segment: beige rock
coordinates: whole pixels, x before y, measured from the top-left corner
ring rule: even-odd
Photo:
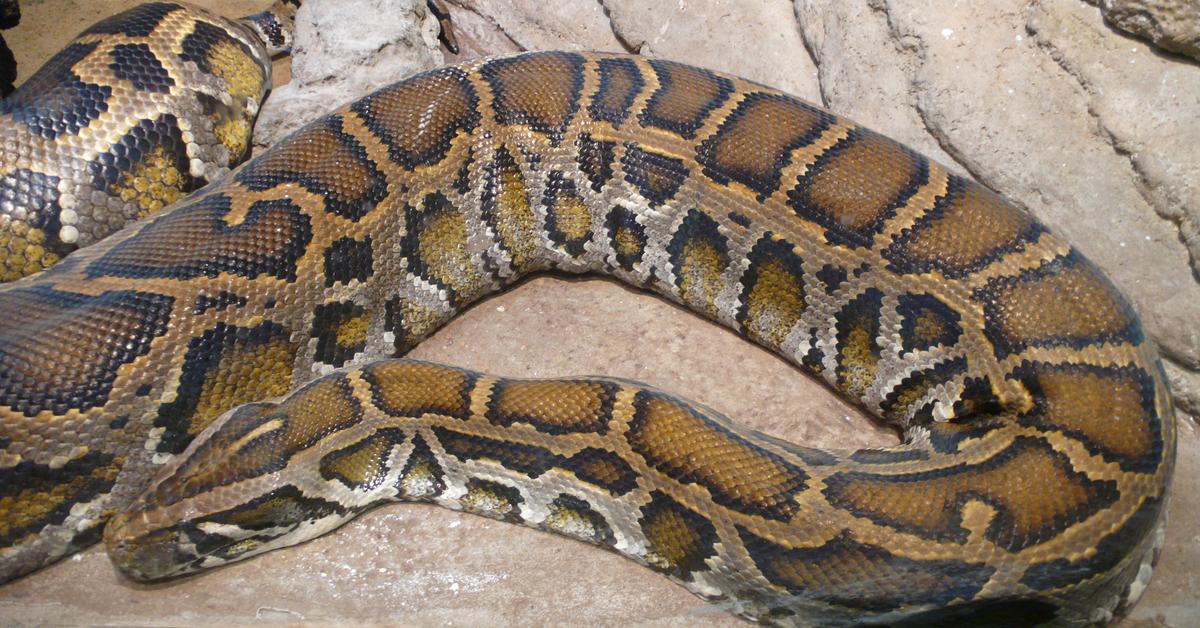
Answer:
[[[443,49],[443,54],[449,62],[482,56],[520,52],[523,48],[507,35],[500,26],[486,16],[477,12],[458,5],[446,3],[452,17],[452,29],[460,50],[456,56]]]
[[[822,100],[828,108],[906,144],[964,175],[966,170],[938,144],[938,140],[926,129],[917,105],[913,78],[922,62],[920,43],[915,37],[894,31],[880,8],[864,3],[843,3],[836,11],[829,8],[838,4],[827,0],[796,0],[794,9],[806,43],[818,67]]]
[[[822,90],[833,109],[900,138],[935,156],[940,153],[986,184],[1032,210],[1039,218],[1070,238],[1085,255],[1097,262],[1137,305],[1147,329],[1183,371],[1195,371],[1200,362],[1200,288],[1196,249],[1196,126],[1200,73],[1193,65],[1159,57],[1149,46],[1115,36],[1104,26],[1097,11],[1066,1],[972,3],[954,11],[936,0],[874,1],[867,5],[826,0],[799,0],[796,5],[805,39],[820,64]]]
[[[552,2],[543,2],[536,0],[450,0],[450,8],[464,9],[483,17],[492,23],[521,50],[554,49],[608,51],[624,51],[624,47],[614,33],[600,4],[591,0],[560,0]],[[487,51],[493,55],[501,51]]]
[[[1115,26],[1132,34],[1148,39],[1164,49],[1200,59],[1200,4],[1193,0],[1087,0],[1102,8],[1106,20]]]
[[[296,37],[291,64],[292,81],[277,88],[266,102],[255,126],[254,145],[259,149],[269,146],[293,131],[333,109],[417,72],[441,65],[442,60],[437,39],[438,27],[436,18],[429,13],[423,0],[306,0],[296,14]]]
[[[732,2],[728,0],[691,0],[687,2],[663,2],[659,0],[600,0],[612,22],[612,27],[629,49],[651,57],[672,59],[735,74],[773,86],[814,102],[821,101],[816,67],[806,50],[791,9],[786,2]]]
[[[1193,277],[1200,276],[1200,126],[1178,122],[1200,119],[1200,71],[1195,66],[1151,53],[1144,45],[1131,45],[1127,39],[1113,37],[1097,23],[1094,10],[1069,0],[1041,0],[1033,4],[1026,25],[1034,40],[1081,86],[1099,132],[1132,167],[1134,187],[1160,218],[1175,224],[1179,238],[1188,252]],[[1173,388],[1181,407],[1195,413],[1200,410],[1200,375],[1195,371],[1200,365],[1190,347],[1196,346],[1200,337],[1200,319],[1188,308],[1163,307],[1155,313],[1162,318],[1162,325],[1178,330],[1175,336],[1158,336],[1168,354],[1181,364],[1170,366]],[[1156,268],[1163,260],[1150,258],[1150,268]]]

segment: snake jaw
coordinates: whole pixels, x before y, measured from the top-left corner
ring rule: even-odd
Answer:
[[[148,523],[144,515],[135,511],[126,511],[113,518],[106,527],[104,539],[110,560],[124,576],[137,581],[157,581],[184,574],[194,570],[185,567],[194,563],[196,556],[186,553],[187,545],[180,542],[183,535],[169,528],[157,528],[144,533],[139,532],[139,528],[145,528]]]

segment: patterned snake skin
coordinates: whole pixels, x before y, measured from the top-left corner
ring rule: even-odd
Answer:
[[[38,568],[105,534],[112,560],[131,577],[154,580],[224,563],[322,534],[380,502],[421,500],[558,532],[615,550],[754,620],[797,624],[1103,624],[1144,589],[1161,536],[1175,453],[1175,422],[1156,354],[1129,305],[1091,263],[1034,219],[994,194],[873,132],[770,88],[684,65],[629,56],[548,52],[470,62],[408,78],[321,119],[203,190],[30,278],[0,287],[0,581]],[[374,359],[402,354],[469,304],[533,271],[597,272],[673,299],[791,360],[905,434],[904,444],[885,450],[825,451],[797,446],[739,427],[710,410],[632,382],[596,378],[546,381],[508,380],[422,362]],[[157,12],[160,25],[192,14]]]
[[[9,281],[47,268],[78,247],[94,243],[129,222],[160,209],[226,172],[247,155],[253,123],[271,77],[270,55],[290,47],[290,19],[298,0],[281,0],[269,10],[235,22],[197,9],[163,2],[145,4],[92,26],[61,51],[0,105],[0,281]]]

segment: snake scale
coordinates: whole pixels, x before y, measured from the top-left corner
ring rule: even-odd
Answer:
[[[5,272],[35,270],[104,233],[112,213],[138,217],[163,204],[171,206],[67,257],[51,269],[0,288],[0,581],[27,573],[104,537],[115,565],[135,579],[160,579],[214,566],[321,535],[380,502],[425,501],[556,532],[619,552],[750,619],[779,624],[1103,624],[1144,590],[1161,537],[1175,450],[1175,421],[1156,353],[1128,303],[1090,262],[1020,208],[882,136],[774,89],[687,65],[626,55],[541,52],[464,62],[391,85],[310,125],[227,175],[220,173],[246,146],[239,131],[261,97],[268,50],[247,26],[174,3],[153,3],[93,26],[3,105]],[[397,357],[475,301],[535,271],[603,274],[672,299],[778,353],[905,434],[903,444],[882,450],[826,451],[790,444],[738,426],[712,410],[634,382],[601,378],[518,381]],[[203,190],[170,202],[210,178]]]

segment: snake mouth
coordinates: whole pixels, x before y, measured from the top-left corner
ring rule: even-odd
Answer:
[[[136,512],[119,513],[106,527],[104,538],[110,561],[125,576],[135,581],[148,582],[164,580],[179,576],[195,570],[192,566],[198,556],[187,550],[188,544],[182,531],[171,528],[158,528],[139,534],[136,528],[145,527],[144,515]],[[142,517],[141,525],[136,525],[136,517]]]

